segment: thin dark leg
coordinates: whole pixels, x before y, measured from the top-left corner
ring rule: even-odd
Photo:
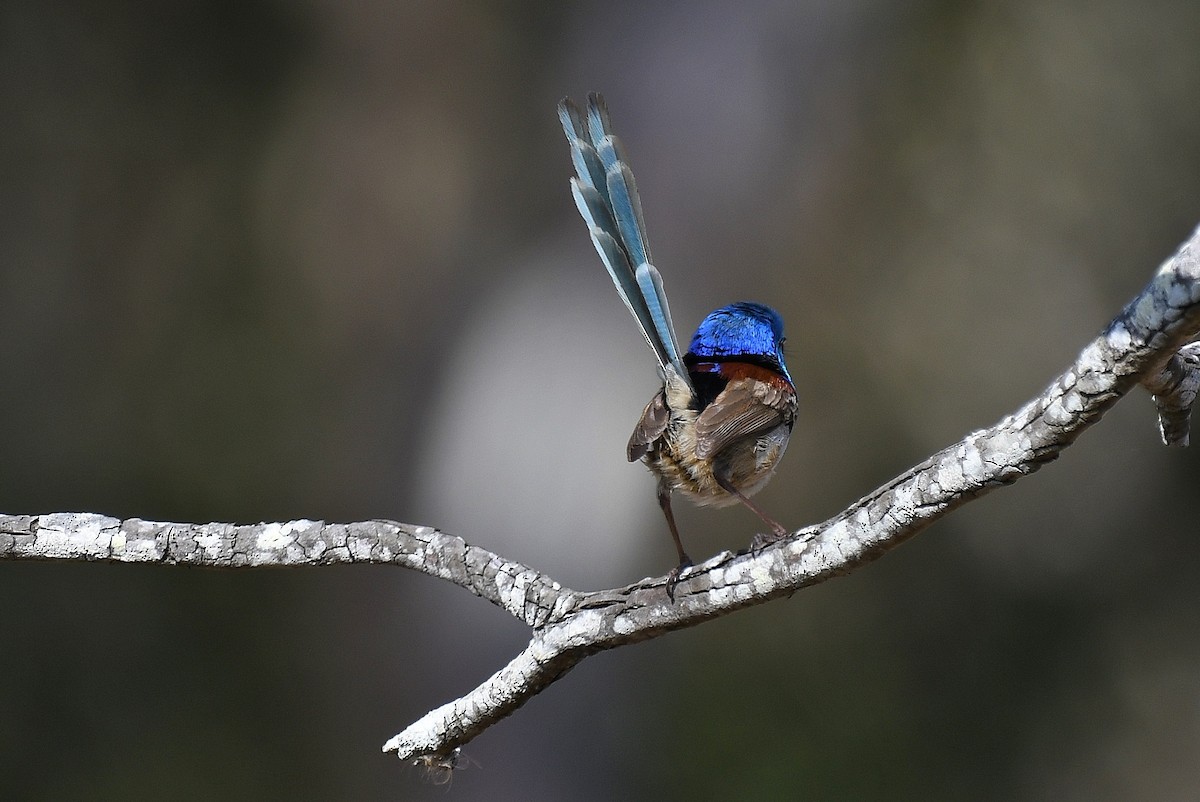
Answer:
[[[668,574],[667,591],[669,598],[674,602],[674,591],[683,570],[692,566],[692,561],[683,548],[671,508],[670,489],[660,484],[657,493],[657,498],[668,524],[669,530],[677,550],[679,558],[679,564]]]
[[[773,537],[763,540],[756,536],[754,540],[756,550],[769,543],[782,538],[788,534],[788,530],[781,524],[769,516],[734,486],[728,479],[718,472],[714,472],[714,477],[719,485],[725,490],[733,495],[745,506],[752,511],[765,523],[772,529]]]

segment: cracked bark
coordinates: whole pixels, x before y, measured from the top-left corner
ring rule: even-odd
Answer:
[[[426,714],[387,742],[383,749],[422,764],[454,768],[461,746],[509,714],[592,653],[640,641],[795,592],[873,560],[964,503],[1033,472],[1055,458],[1122,396],[1141,383],[1153,395],[1165,444],[1187,445],[1189,414],[1200,386],[1200,344],[1188,342],[1200,332],[1200,231],[1199,227],[1143,290],[1045,391],[993,426],[973,432],[870,493],[834,517],[751,552],[718,554],[683,574],[673,605],[665,593],[666,577],[649,578],[624,587],[584,593],[564,587],[538,571],[431,528],[385,521],[333,524],[305,520],[252,525],[163,523],[82,513],[0,516],[0,559],[62,559],[240,568],[358,563],[396,564],[452,582],[495,604],[531,628],[531,641],[510,663],[469,693]]]

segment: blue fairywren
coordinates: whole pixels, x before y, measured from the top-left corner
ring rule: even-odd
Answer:
[[[641,206],[634,179],[611,125],[603,97],[589,94],[586,116],[568,97],[558,104],[559,117],[570,146],[576,174],[570,181],[574,201],[588,227],[593,244],[658,361],[663,386],[646,407],[627,445],[628,460],[643,460],[657,478],[657,496],[678,552],[679,564],[669,575],[667,590],[672,599],[681,573],[692,564],[682,545],[671,508],[671,493],[677,491],[700,506],[725,506],[740,503],[761,517],[777,539],[787,532],[748,498],[767,484],[788,443],[798,405],[794,385],[783,361],[783,319],[772,309],[759,303],[737,302],[713,311],[701,322],[685,354],[680,354],[661,277],[651,260]]]

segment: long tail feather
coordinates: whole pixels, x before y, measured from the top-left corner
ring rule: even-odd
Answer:
[[[582,185],[576,177],[571,179],[572,192],[578,209],[588,226],[590,234],[596,249],[614,282],[619,294],[634,317],[652,349],[658,352],[658,347],[648,332],[655,331],[655,323],[625,251],[612,234],[613,228],[609,210],[603,199],[595,189]]]
[[[624,159],[621,145],[612,132],[608,112],[602,97],[594,93],[589,95],[587,116],[568,98],[561,101],[558,108],[559,117],[570,146],[576,174],[570,183],[577,208],[588,226],[593,242],[619,293],[655,354],[663,372],[669,367],[687,383],[688,375],[683,365],[661,277],[652,264],[642,211],[633,175]]]

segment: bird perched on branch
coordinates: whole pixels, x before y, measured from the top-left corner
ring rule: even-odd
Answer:
[[[682,545],[671,507],[671,494],[677,491],[700,506],[726,506],[741,503],[760,517],[778,539],[787,531],[749,499],[769,481],[788,443],[797,407],[796,390],[783,360],[783,321],[776,311],[760,303],[738,302],[714,310],[701,323],[681,357],[661,277],[651,260],[640,201],[634,179],[612,127],[603,97],[590,93],[586,113],[565,97],[557,110],[570,147],[576,174],[570,181],[574,201],[588,227],[594,246],[657,360],[663,386],[646,407],[627,445],[628,460],[642,460],[657,477],[657,496],[678,553],[679,565],[669,574],[667,590],[673,600],[676,583],[692,563]]]

